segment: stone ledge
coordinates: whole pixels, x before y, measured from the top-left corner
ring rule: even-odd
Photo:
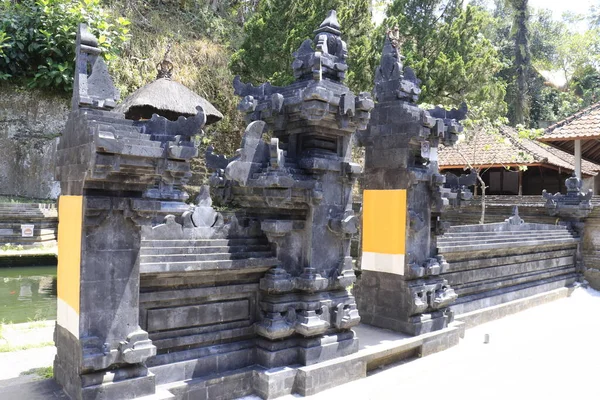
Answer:
[[[219,395],[225,395],[222,388],[212,387],[227,381],[227,388],[238,396],[258,395],[265,399],[271,399],[295,393],[304,396],[312,395],[327,389],[365,377],[369,372],[400,361],[429,355],[457,345],[460,337],[464,335],[464,328],[462,323],[454,323],[446,329],[413,337],[399,333],[366,325],[360,325],[353,329],[360,338],[360,349],[357,353],[308,366],[299,365],[268,369],[257,366],[237,370],[217,378],[205,377],[170,383],[157,386],[157,392],[168,390],[174,395],[174,399],[186,399],[193,395],[197,398],[226,398]],[[220,394],[212,393],[218,397],[211,397],[207,392],[217,390]]]
[[[562,287],[546,292],[489,307],[480,309],[455,316],[455,321],[464,323],[466,330],[484,323],[499,319],[509,315],[540,305],[563,298],[570,296],[576,286]]]

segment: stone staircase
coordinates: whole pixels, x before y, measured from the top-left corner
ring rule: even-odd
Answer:
[[[0,203],[0,246],[4,245],[21,246],[28,248],[43,245],[51,245],[56,244],[57,236],[57,230],[58,218],[56,204],[16,203]],[[22,237],[21,225],[28,224],[34,225],[33,237]]]
[[[139,258],[140,274],[140,324],[148,333],[158,351],[157,355],[149,359],[147,364],[157,376],[162,376],[160,383],[189,379],[210,374],[217,364],[226,369],[236,369],[255,364],[254,355],[254,325],[257,315],[259,279],[271,268],[277,266],[278,261],[266,236],[251,236],[243,238],[195,238],[193,228],[176,239],[157,239],[151,236],[142,238]],[[179,376],[172,375],[173,363],[178,363]],[[237,355],[233,358],[231,352]]]
[[[577,279],[576,266],[576,251],[580,239],[570,230],[563,226],[545,224],[523,223],[514,225],[506,222],[493,224],[452,226],[448,232],[437,239],[438,254],[444,257],[449,264],[447,271],[442,275],[459,296],[452,308],[457,315],[500,304],[547,291],[574,283]]]
[[[211,239],[157,240],[142,240],[140,252],[140,273],[170,273],[187,272],[208,273],[218,270],[234,270],[240,268],[246,270],[265,271],[277,265],[277,259],[273,257],[272,249],[266,238],[243,238],[239,239]]]

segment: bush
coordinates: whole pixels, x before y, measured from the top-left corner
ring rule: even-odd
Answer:
[[[109,61],[117,55],[121,46],[128,38],[128,20],[124,18],[114,18],[102,8],[100,0],[27,0],[19,2],[0,0],[0,80],[22,80],[31,87],[52,88],[71,91],[74,72],[75,44],[76,34],[79,23],[86,22],[92,33],[98,37],[100,46],[104,51],[104,57]]]

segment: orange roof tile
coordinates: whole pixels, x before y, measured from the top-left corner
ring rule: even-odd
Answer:
[[[543,136],[537,139],[544,142],[560,141],[580,139],[585,139],[600,138],[600,102],[598,102],[554,124],[547,128]]]
[[[486,134],[482,133],[468,142],[463,141],[449,148],[440,145],[439,154],[439,164],[441,168],[451,166],[466,166],[468,161],[474,166],[491,166],[540,165],[544,164],[564,169],[572,172],[574,168],[574,156],[563,151],[527,138],[520,138],[515,129],[504,125],[498,135]],[[585,175],[596,176],[600,170],[600,165],[582,160],[582,171]]]

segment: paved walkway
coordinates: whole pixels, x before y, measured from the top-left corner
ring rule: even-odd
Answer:
[[[600,399],[600,291],[576,289],[570,297],[543,305],[467,330],[465,337],[459,345],[445,351],[374,373],[364,379],[352,382],[305,398],[312,400],[344,399],[349,400],[390,400],[419,399],[470,400],[523,399],[538,400]],[[484,344],[484,334],[489,334],[490,344]],[[287,396],[280,399],[295,399],[295,396]]]
[[[540,306],[470,329],[459,345],[443,352],[378,371],[362,379],[305,398],[311,400],[373,400],[436,399],[451,400],[542,399],[547,400],[600,399],[600,291],[576,289],[570,297]],[[35,375],[24,373],[33,369],[50,366],[54,355],[53,346],[10,353],[0,353],[0,399],[30,400],[65,399],[53,380],[36,380]],[[300,396],[285,396],[281,400],[296,399]],[[484,335],[489,334],[490,343],[484,344]],[[246,399],[259,399],[249,395]]]

